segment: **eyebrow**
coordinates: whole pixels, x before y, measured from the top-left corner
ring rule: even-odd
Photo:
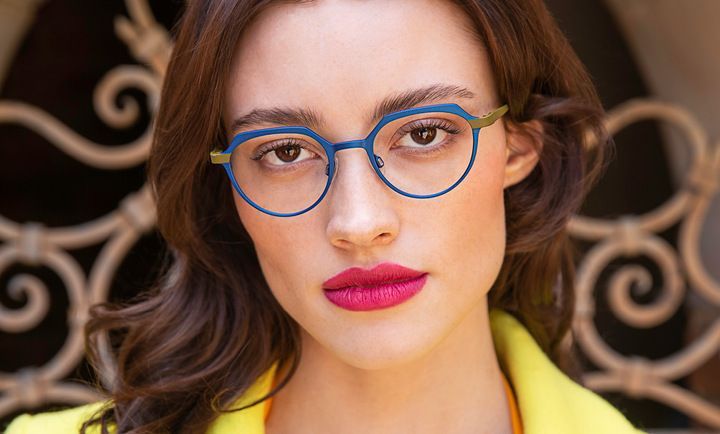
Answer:
[[[474,98],[475,94],[466,88],[461,86],[444,84],[434,84],[428,86],[403,91],[391,94],[386,97],[376,105],[368,122],[370,124],[376,123],[384,116],[391,113],[411,108],[421,104],[435,102],[450,98]],[[323,118],[310,108],[298,107],[275,107],[267,109],[255,109],[250,112],[235,119],[230,125],[229,131],[233,133],[248,126],[264,124],[295,125],[302,125],[318,130],[324,123]]]

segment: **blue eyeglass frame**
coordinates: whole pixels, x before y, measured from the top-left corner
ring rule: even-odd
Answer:
[[[330,187],[335,174],[335,155],[339,150],[358,148],[364,149],[375,172],[386,185],[397,193],[409,197],[420,199],[426,199],[436,197],[448,192],[462,182],[472,168],[476,155],[479,130],[491,125],[508,111],[509,107],[505,104],[483,116],[477,117],[469,114],[456,103],[445,103],[412,108],[388,114],[382,118],[365,139],[353,140],[335,143],[330,142],[308,127],[302,126],[287,126],[267,128],[242,132],[234,136],[228,147],[224,151],[214,150],[210,153],[211,163],[223,166],[233,186],[240,196],[252,206],[260,211],[273,216],[282,217],[290,217],[302,214],[312,209],[322,201]],[[442,112],[456,114],[466,119],[472,128],[473,136],[473,147],[470,161],[462,176],[453,184],[441,192],[429,195],[416,195],[402,191],[385,178],[380,169],[384,164],[379,165],[378,156],[373,153],[374,139],[379,130],[388,123],[403,117],[427,112]],[[232,152],[241,144],[247,140],[257,137],[278,133],[304,134],[311,137],[319,142],[323,147],[328,157],[328,166],[326,170],[328,180],[320,197],[312,204],[301,211],[290,213],[278,213],[265,209],[252,201],[242,190],[238,184],[232,171],[230,160]]]

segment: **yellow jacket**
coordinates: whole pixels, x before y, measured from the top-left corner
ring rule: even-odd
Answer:
[[[630,423],[623,414],[598,395],[574,382],[553,364],[537,344],[524,326],[512,314],[494,308],[490,313],[491,329],[498,359],[514,390],[525,434],[645,434]],[[103,403],[97,402],[61,411],[42,413],[35,415],[24,414],[14,419],[7,429],[6,434],[64,434],[77,433],[81,422]],[[221,414],[214,422],[207,434],[264,434],[264,402],[260,404],[239,412]],[[255,381],[253,385],[235,404],[248,403],[270,390],[276,365]],[[94,425],[93,434],[100,432]]]

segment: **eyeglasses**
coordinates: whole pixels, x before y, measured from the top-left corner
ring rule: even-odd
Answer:
[[[305,126],[284,126],[241,132],[234,137],[225,151],[215,150],[210,153],[211,162],[223,166],[234,188],[243,199],[260,211],[277,217],[291,217],[307,212],[320,203],[328,191],[337,168],[336,153],[342,150],[356,148],[364,149],[375,172],[386,185],[401,195],[419,199],[437,197],[455,188],[469,173],[476,155],[478,134],[480,129],[491,125],[508,111],[507,103],[481,117],[471,116],[457,104],[449,103],[412,108],[385,115],[364,139],[332,143]]]

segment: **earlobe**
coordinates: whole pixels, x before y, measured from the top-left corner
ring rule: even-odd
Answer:
[[[543,147],[543,126],[539,120],[531,120],[518,125],[518,124],[507,123],[506,138],[506,159],[504,188],[517,184],[527,177],[537,164]]]

